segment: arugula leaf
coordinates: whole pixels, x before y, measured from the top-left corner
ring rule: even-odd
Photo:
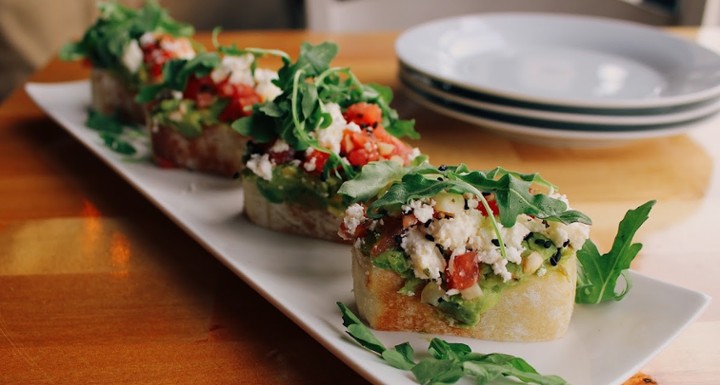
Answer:
[[[399,162],[384,161],[372,162],[364,166],[359,174],[353,179],[343,183],[338,193],[343,195],[352,197],[352,202],[367,201],[376,196],[387,188],[393,182],[399,180],[414,168],[403,167]],[[428,157],[422,156],[418,156],[413,162],[412,166],[417,167],[425,163]]]
[[[130,141],[126,140],[126,133],[138,132],[132,129],[126,130],[126,125],[118,116],[110,116],[102,114],[92,109],[88,109],[88,117],[85,123],[87,127],[97,131],[104,144],[113,151],[125,155],[135,155],[137,151]]]
[[[175,91],[181,91],[185,90],[188,79],[193,75],[199,78],[207,75],[220,64],[221,59],[218,53],[212,52],[201,52],[191,59],[180,59],[172,60],[166,63],[163,68],[163,79],[161,83],[144,85],[139,91],[135,99],[139,103],[147,103],[156,99],[159,94],[166,90]]]
[[[115,117],[104,115],[92,109],[88,109],[88,116],[85,125],[88,127],[101,132],[117,134],[122,133],[123,129],[123,124],[120,120]]]
[[[382,342],[371,332],[347,306],[340,302],[337,302],[337,305],[340,309],[342,316],[343,324],[347,329],[347,334],[349,335],[361,345],[370,350],[379,354],[382,354],[386,349]]]
[[[512,355],[496,353],[488,354],[473,353],[468,345],[460,343],[451,343],[438,338],[432,338],[428,350],[432,357],[424,359],[416,363],[414,359],[414,351],[408,342],[397,345],[391,349],[385,348],[381,341],[341,302],[337,302],[348,334],[365,348],[376,353],[391,366],[402,370],[411,371],[420,384],[453,384],[464,377],[470,377],[478,384],[487,384],[491,381],[501,378],[505,379],[504,383],[525,383],[549,385],[569,385],[562,378],[552,375],[542,375],[524,359]]]
[[[649,213],[657,201],[651,200],[633,210],[628,211],[619,225],[617,233],[610,251],[602,256],[594,243],[589,238],[577,253],[577,257],[580,264],[575,303],[594,304],[609,301],[620,301],[631,288],[631,283],[626,274],[626,270],[630,268],[631,263],[643,246],[639,243],[632,243],[632,239],[639,228],[649,218]],[[625,288],[618,292],[617,282],[621,275],[625,283]]]
[[[416,364],[414,360],[414,351],[411,345],[407,342],[395,346],[393,349],[387,349],[381,353],[382,358],[392,366],[399,369],[406,370],[411,370]]]
[[[111,149],[116,152],[125,155],[133,155],[136,153],[136,149],[128,142],[122,139],[117,135],[105,132],[101,132],[100,136],[103,140],[104,144]]]

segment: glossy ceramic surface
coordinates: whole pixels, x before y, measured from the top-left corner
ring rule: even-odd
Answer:
[[[650,108],[679,105],[701,101],[720,94],[720,56],[693,43],[652,28],[632,23],[600,18],[543,14],[480,14],[433,21],[410,29],[401,35],[395,44],[398,57],[404,63],[419,71],[452,84],[490,94],[524,101],[582,108]]]

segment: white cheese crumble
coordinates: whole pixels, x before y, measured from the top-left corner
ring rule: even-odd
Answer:
[[[273,145],[269,150],[269,152],[281,153],[290,150],[290,147],[288,143],[281,139],[277,139]]]
[[[196,53],[191,44],[189,40],[184,38],[179,38],[177,39],[168,37],[160,39],[160,47],[165,51],[171,54],[173,57],[181,59],[191,59],[195,57]]]
[[[311,147],[306,150],[306,159],[308,158],[310,159],[304,163],[303,168],[308,172],[312,172],[316,170],[317,166],[316,162],[317,158],[313,157],[309,158],[310,156],[310,155],[316,150]]]
[[[155,34],[151,32],[146,32],[138,39],[141,46],[145,47],[146,46],[153,44],[157,41]]]
[[[329,103],[325,105],[326,112],[330,114],[332,122],[326,129],[319,129],[314,132],[320,146],[339,154],[342,140],[346,129],[352,131],[360,131],[360,127],[355,124],[348,124],[348,123],[343,116],[340,106],[335,103]]]
[[[279,77],[276,72],[268,69],[257,68],[254,73],[255,88],[256,92],[260,95],[263,101],[271,101],[281,94],[282,90],[271,82]]]
[[[211,72],[210,76],[215,83],[219,83],[228,77],[228,81],[232,84],[242,84],[254,86],[254,81],[251,66],[254,61],[254,56],[250,53],[240,56],[230,56],[230,55],[223,57],[220,66]]]
[[[417,228],[412,228],[402,240],[401,245],[402,249],[410,256],[415,276],[422,279],[440,279],[440,273],[446,268],[446,262],[436,246],[434,242],[427,240],[424,233]]]
[[[122,59],[121,59],[124,66],[128,69],[130,73],[136,73],[139,69],[143,62],[143,53],[141,48],[136,40],[131,40],[125,47],[123,52]]]
[[[412,211],[415,217],[422,223],[426,223],[433,218],[434,210],[432,206],[434,203],[431,199],[429,204],[423,202],[419,200],[412,200],[409,205],[403,205],[402,210],[406,212],[408,211]]]
[[[268,154],[258,155],[260,154],[252,154],[250,159],[247,161],[246,166],[249,169],[255,174],[260,177],[268,181],[272,180],[273,165],[270,159]]]
[[[362,222],[365,215],[365,210],[360,204],[356,203],[351,205],[346,209],[344,218],[343,219],[343,223],[348,234],[354,234],[357,228]]]

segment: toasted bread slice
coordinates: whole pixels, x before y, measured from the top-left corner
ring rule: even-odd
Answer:
[[[343,242],[338,235],[338,231],[341,219],[333,215],[325,209],[313,209],[294,204],[286,203],[277,204],[269,202],[259,191],[254,180],[244,179],[242,183],[244,195],[244,211],[247,217],[254,223],[260,226],[281,232],[305,236],[339,242]]]
[[[188,138],[174,128],[150,122],[153,155],[157,163],[161,165],[170,165],[205,172],[229,176],[233,176],[244,168],[242,157],[248,138],[234,131],[229,125],[223,123],[203,128],[201,135],[195,138]]]
[[[575,255],[565,258],[557,267],[550,269],[541,277],[536,275],[527,277],[520,283],[509,286],[502,291],[498,303],[483,313],[478,323],[472,327],[454,327],[433,306],[420,302],[420,293],[410,296],[399,294],[398,290],[403,286],[403,279],[394,272],[376,267],[372,264],[371,257],[363,254],[359,248],[352,247],[352,269],[354,293],[359,313],[373,329],[396,331],[410,331],[435,334],[452,335],[499,341],[543,341],[556,339],[564,335],[568,327],[574,306],[577,266]]]
[[[93,68],[91,72],[91,105],[94,110],[104,115],[113,116],[117,114],[126,121],[140,124],[144,124],[146,120],[146,114],[145,107],[135,101],[136,92],[132,90],[117,76],[109,70]]]

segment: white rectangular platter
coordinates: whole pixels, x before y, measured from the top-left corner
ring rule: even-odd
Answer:
[[[238,182],[181,170],[159,169],[149,162],[131,162],[104,146],[97,132],[84,126],[90,97],[89,82],[76,82],[26,85],[27,92],[48,115],[144,195],[248,284],[334,354],[371,382],[379,384],[414,384],[412,374],[392,368],[372,353],[360,347],[346,335],[336,301],[353,304],[349,246],[281,234],[256,227],[243,217],[243,193]],[[632,273],[633,289],[623,301],[595,306],[577,306],[568,334],[560,340],[540,343],[505,343],[446,337],[447,341],[467,343],[475,352],[486,353],[500,352],[520,356],[544,374],[560,375],[572,384],[593,385],[619,384],[636,372],[701,313],[710,300],[706,295]],[[389,347],[408,340],[418,352],[424,352],[432,336],[413,333],[376,332],[377,336]]]

